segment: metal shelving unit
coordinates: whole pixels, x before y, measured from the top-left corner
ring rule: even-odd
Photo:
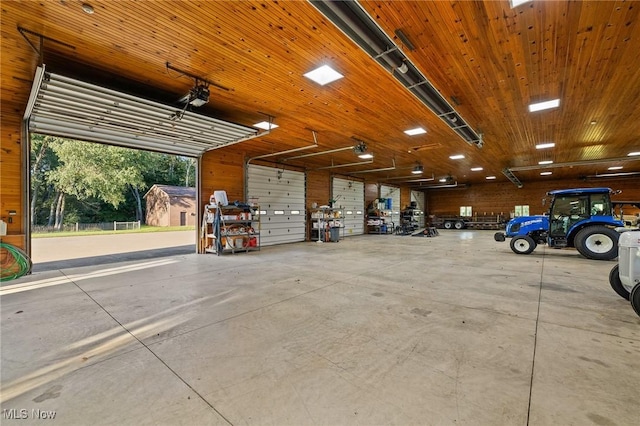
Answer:
[[[311,241],[324,242],[337,242],[340,238],[344,238],[343,210],[339,208],[321,208],[310,209],[310,229],[309,238]],[[335,229],[337,229],[337,235],[335,230]]]
[[[260,250],[260,211],[258,206],[235,205],[222,206],[218,205],[207,205],[204,212],[203,223],[204,252],[216,254],[246,252]]]

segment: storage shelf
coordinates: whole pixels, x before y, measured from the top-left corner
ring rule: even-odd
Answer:
[[[260,218],[258,206],[237,206],[233,205],[227,206],[206,205],[204,209],[203,220],[201,235],[201,252],[206,253],[213,253],[219,255],[225,253],[230,253],[247,252],[260,250]],[[250,214],[251,218],[239,219],[235,218]],[[225,219],[225,217],[234,217],[234,219]],[[243,228],[242,232],[236,231]],[[250,231],[245,231],[245,229],[250,229]]]
[[[344,238],[344,221],[343,209],[337,208],[317,208],[315,209],[311,209],[309,215],[309,240],[311,241],[338,242],[341,237]],[[332,229],[336,228],[339,228],[338,235],[332,234]]]

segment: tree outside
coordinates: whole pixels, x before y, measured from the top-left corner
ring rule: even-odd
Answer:
[[[123,221],[139,221],[144,224],[144,194],[154,184],[163,184],[179,186],[195,186],[195,159],[184,157],[42,135],[34,134],[31,141],[31,226],[43,225],[55,230],[61,230],[65,224]]]

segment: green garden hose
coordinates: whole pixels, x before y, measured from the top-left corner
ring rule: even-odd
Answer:
[[[0,266],[1,268],[0,281],[9,281],[20,277],[30,272],[32,267],[32,261],[26,253],[20,249],[10,244],[0,242]]]

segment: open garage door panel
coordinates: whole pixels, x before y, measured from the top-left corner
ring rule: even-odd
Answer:
[[[261,245],[263,246],[306,241],[305,180],[305,174],[301,172],[254,165],[248,165],[247,199],[256,199],[260,207],[260,225]]]
[[[241,142],[257,136],[256,129],[216,119],[172,106],[159,103],[60,75],[45,71],[44,67],[38,67],[24,118],[29,120],[29,132],[115,145],[138,149],[192,157],[197,157],[206,151]]]

